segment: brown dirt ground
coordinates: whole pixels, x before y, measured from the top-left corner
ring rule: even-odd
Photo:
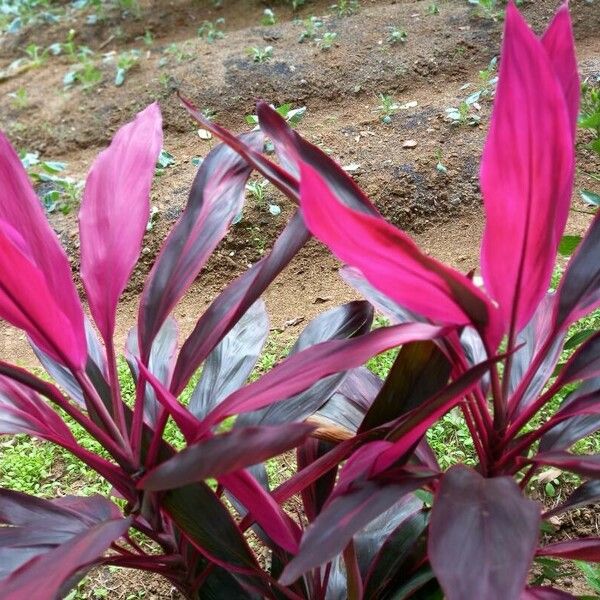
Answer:
[[[91,92],[63,89],[62,78],[70,66],[66,57],[52,57],[41,67],[0,82],[0,125],[20,150],[39,151],[43,159],[67,161],[69,175],[83,180],[95,155],[107,144],[115,130],[151,101],[159,99],[164,116],[165,148],[175,156],[177,162],[154,181],[152,203],[159,211],[156,225],[146,238],[142,258],[127,290],[119,313],[118,332],[119,344],[135,321],[138,292],[161,243],[183,207],[195,170],[190,158],[205,155],[215,141],[203,141],[171,92],[179,88],[200,107],[214,109],[217,121],[234,130],[244,129],[244,119],[259,97],[277,104],[288,102],[308,108],[298,130],[311,141],[326,149],[344,165],[359,165],[352,175],[390,221],[411,232],[424,250],[466,272],[476,267],[483,219],[479,193],[478,166],[491,104],[482,101],[480,127],[452,126],[444,120],[445,108],[455,105],[478,86],[478,74],[498,51],[502,23],[480,17],[464,0],[440,0],[438,15],[427,15],[428,0],[362,0],[358,15],[342,18],[331,15],[330,0],[309,0],[296,15],[280,3],[273,3],[279,22],[270,28],[258,25],[263,11],[270,3],[257,0],[226,0],[218,10],[209,2],[142,0],[140,18],[125,18],[116,11],[108,11],[106,19],[95,26],[85,25],[85,12],[71,10],[58,24],[31,27],[16,35],[0,35],[0,70],[20,56],[28,42],[44,46],[64,40],[70,28],[77,30],[77,42],[100,52],[140,49],[144,52],[138,67],[130,72],[123,87],[113,86],[114,65],[101,65],[105,81]],[[316,243],[311,241],[265,295],[274,328],[295,336],[307,320],[324,309],[356,297],[337,275],[338,264]],[[223,285],[267,250],[292,210],[288,203],[271,191],[272,199],[281,202],[284,212],[275,218],[250,198],[242,221],[233,228],[176,312],[183,334],[190,330],[203,309]],[[571,0],[581,75],[600,75],[600,12],[596,1]],[[339,34],[332,50],[323,53],[312,43],[298,44],[301,27],[294,18],[323,15],[326,29]],[[35,362],[21,334],[0,323],[0,356],[26,366]],[[78,263],[76,216],[52,215],[51,222],[68,250],[76,274]],[[583,136],[578,145],[579,163],[576,188],[600,189],[590,174],[600,172],[600,165],[587,150]],[[526,1],[521,9],[537,31],[541,31],[557,4],[556,0]],[[387,125],[382,123],[376,110],[378,93],[392,94],[399,104],[417,101],[416,107],[398,111]],[[200,23],[224,16],[226,37],[210,45],[195,35]],[[247,55],[247,47],[273,45],[273,61],[255,65]],[[385,40],[391,24],[404,29],[408,35],[406,43],[390,46]],[[586,228],[589,216],[573,211],[567,233],[582,233]],[[173,55],[161,66],[165,51],[174,42],[190,56],[178,61]],[[28,106],[17,109],[8,94],[22,88],[27,90]],[[168,598],[169,590],[150,582],[146,598]],[[139,38],[147,29],[154,34],[154,43],[146,48]],[[448,169],[445,174],[435,170],[439,159]],[[415,139],[416,148],[403,148],[402,142]],[[582,210],[583,204],[575,198],[574,207]],[[297,325],[285,325],[300,318],[305,319]],[[111,598],[126,597],[115,590]]]

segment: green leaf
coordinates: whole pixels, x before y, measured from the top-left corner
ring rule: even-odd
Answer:
[[[594,206],[600,206],[600,195],[595,193],[588,190],[580,190],[580,194],[584,202],[589,205]]]
[[[585,329],[575,333],[568,339],[564,345],[564,350],[568,350],[573,349],[577,347],[586,340],[590,337],[596,333],[596,330],[589,329]]]
[[[561,255],[567,257],[571,256],[581,241],[582,237],[578,235],[566,235],[562,237],[558,250]]]

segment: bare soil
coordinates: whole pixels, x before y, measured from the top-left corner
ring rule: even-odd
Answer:
[[[85,24],[86,11],[72,10],[57,24],[31,26],[16,35],[0,34],[0,69],[6,68],[30,42],[43,46],[64,41],[70,28],[76,30],[76,41],[99,53],[137,48],[143,53],[138,66],[130,71],[122,88],[114,86],[114,64],[99,64],[104,76],[103,83],[88,93],[77,86],[65,91],[61,80],[71,66],[66,56],[50,57],[45,64],[0,82],[0,125],[19,149],[39,152],[44,159],[67,161],[69,175],[82,180],[95,157],[119,127],[150,102],[159,100],[163,112],[166,148],[177,161],[155,180],[151,203],[159,210],[156,225],[146,238],[141,260],[128,287],[119,313],[118,334],[120,343],[135,320],[138,293],[164,238],[182,210],[196,169],[190,158],[205,155],[216,141],[200,139],[195,126],[172,93],[178,88],[202,109],[213,109],[217,121],[236,131],[246,129],[245,115],[252,114],[256,99],[308,107],[297,130],[326,150],[343,165],[352,165],[354,178],[391,222],[409,231],[426,251],[465,272],[476,268],[483,221],[478,179],[478,165],[492,105],[482,100],[480,126],[453,126],[444,119],[446,107],[454,106],[480,86],[478,74],[499,51],[502,21],[481,17],[465,0],[441,0],[438,15],[427,14],[428,0],[361,0],[359,13],[345,18],[332,15],[331,0],[309,0],[297,14],[278,2],[272,4],[279,22],[267,28],[258,24],[268,2],[256,0],[224,0],[222,9],[207,0],[142,1],[139,19],[109,10],[106,19],[94,25]],[[240,223],[234,226],[176,313],[183,335],[192,328],[202,310],[227,282],[266,252],[292,212],[288,202],[270,190],[268,199],[281,204],[283,211],[277,218],[250,198]],[[323,309],[356,297],[337,275],[338,263],[318,244],[311,241],[265,294],[273,328],[295,336],[308,320]],[[597,2],[571,0],[581,75],[600,75],[600,10]],[[23,365],[36,364],[22,334],[0,323],[0,356]],[[321,52],[315,43],[297,42],[303,28],[296,20],[311,15],[323,16],[324,30],[338,33],[334,47]],[[50,216],[51,222],[67,249],[77,278],[78,258],[77,223],[75,214]],[[600,163],[586,148],[586,137],[580,136],[576,187],[600,191],[598,182],[589,175],[600,171]],[[537,31],[541,31],[556,7],[556,0],[539,0],[523,3],[522,11]],[[224,17],[225,38],[210,44],[196,35],[201,22]],[[414,104],[392,115],[389,125],[381,122],[377,110],[379,93],[392,94],[399,104]],[[273,45],[273,60],[263,64],[252,63],[247,47]],[[583,233],[589,221],[589,215],[573,211],[567,233]],[[386,40],[390,25],[406,30],[407,42],[390,45]],[[27,91],[27,105],[19,108],[9,95],[22,88]],[[170,592],[150,586],[147,597],[168,598]],[[154,43],[146,47],[140,38],[147,30],[153,34]],[[176,43],[184,57],[165,52]],[[582,202],[575,198],[575,209],[584,210]],[[435,168],[442,161],[446,173]]]

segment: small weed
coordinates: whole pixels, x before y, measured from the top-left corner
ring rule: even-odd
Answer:
[[[454,126],[466,125],[473,126],[477,126],[481,120],[480,116],[473,111],[470,104],[466,101],[462,101],[457,107],[450,107],[446,109],[446,119]]]
[[[121,86],[125,81],[126,75],[128,72],[139,64],[140,52],[136,49],[124,52],[118,55],[116,66],[116,73],[114,82],[116,86]]]
[[[222,17],[217,19],[213,22],[207,20],[203,21],[202,25],[198,28],[197,32],[199,37],[205,39],[208,43],[212,43],[219,39],[225,38],[225,33],[221,30],[226,20]]]
[[[391,123],[391,117],[396,113],[399,108],[399,105],[391,95],[378,94],[379,104],[376,111],[380,113],[380,118],[383,123],[387,124]]]
[[[323,22],[318,17],[312,16],[307,18],[302,21],[304,28],[299,37],[299,43],[301,43],[315,39],[317,34],[317,30],[323,26]]]
[[[84,90],[89,90],[95,87],[102,82],[103,78],[102,73],[95,65],[91,59],[84,59],[78,68],[72,70],[66,73],[63,79],[63,85],[66,87],[70,87],[75,84],[80,84]]]
[[[169,57],[173,57],[178,63],[190,60],[193,56],[189,49],[189,48],[186,44],[179,45],[175,43],[171,43],[165,48],[164,53],[166,56],[159,62],[159,66],[164,66],[168,60]]]
[[[287,103],[278,107],[274,107],[278,114],[284,118],[287,123],[293,127],[297,125],[304,116],[306,112],[306,107],[293,108],[292,103]],[[245,116],[246,123],[254,127],[258,127],[258,116],[253,114]]]
[[[438,15],[439,13],[439,7],[437,3],[436,2],[432,2],[427,6],[426,13],[429,15]]]
[[[468,0],[469,4],[474,5],[481,17],[497,20],[502,14],[496,10],[496,0]]]
[[[263,48],[255,47],[248,48],[247,51],[248,55],[252,58],[253,62],[258,63],[263,63],[267,62],[271,60],[273,56],[273,46],[267,46]]]
[[[262,19],[261,20],[261,24],[264,26],[271,26],[276,24],[276,16],[273,10],[269,8],[266,8],[263,13]]]
[[[595,152],[600,156],[600,77],[597,82],[589,78],[584,81],[582,87],[581,106],[580,113],[579,126],[590,131],[593,135],[593,139],[589,146]]]
[[[7,94],[12,100],[11,105],[16,109],[22,109],[27,107],[29,102],[28,97],[27,90],[24,88],[19,88],[14,92]]]
[[[339,16],[343,17],[352,15],[356,13],[359,9],[359,4],[358,0],[340,0],[331,6],[332,10]]]
[[[36,44],[32,43],[25,47],[24,52],[26,56],[25,62],[32,68],[36,68],[42,66],[45,62],[47,58],[48,53],[48,49],[42,49],[42,47]]]
[[[338,33],[334,32],[325,31],[321,38],[316,39],[317,44],[321,51],[326,51],[330,50],[337,38]]]
[[[406,42],[408,36],[405,30],[401,29],[397,27],[389,27],[389,33],[386,39],[388,43],[393,45]]]
[[[278,216],[281,212],[279,205],[269,202],[266,197],[265,192],[269,184],[268,181],[263,179],[264,180],[251,181],[246,185],[246,189],[249,194],[255,201],[257,205],[262,208],[266,208],[271,215]]]

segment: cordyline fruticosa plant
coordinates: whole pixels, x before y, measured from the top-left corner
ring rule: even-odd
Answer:
[[[569,12],[563,5],[542,38],[535,37],[512,3],[508,7],[494,113],[482,160],[481,183],[487,219],[481,250],[482,285],[423,254],[405,234],[386,223],[345,172],[317,148],[302,139],[265,103],[258,104],[260,130],[237,137],[204,119],[188,100],[182,99],[189,112],[224,141],[207,156],[196,176],[186,209],[165,242],[143,289],[137,323],[125,351],[137,387],[132,407],[121,400],[113,339],[117,304],[138,257],[149,212],[149,189],[162,138],[159,108],[152,104],[121,130],[91,168],[80,212],[81,275],[95,328],[86,319],[72,281],[68,260],[48,225],[20,162],[5,137],[0,139],[0,316],[25,331],[56,386],[4,361],[0,363],[0,432],[29,434],[65,447],[113,485],[113,496],[46,500],[2,489],[0,499],[0,597],[6,600],[59,597],[93,565],[115,565],[160,573],[188,598],[356,599],[429,598],[504,600],[571,598],[562,591],[526,585],[534,556],[600,561],[600,538],[588,538],[544,545],[540,541],[540,522],[553,514],[600,500],[600,456],[576,456],[567,451],[576,441],[600,428],[600,333],[587,338],[561,366],[557,366],[569,326],[600,305],[600,216],[596,218],[566,269],[556,292],[548,293],[558,246],[566,223],[572,188],[579,89]],[[246,180],[253,168],[301,205],[267,255],[227,286],[210,305],[179,349],[172,309],[191,284],[241,208]],[[344,262],[343,276],[368,299],[331,310],[309,324],[286,359],[256,381],[246,385],[269,329],[260,295],[310,237],[309,230]],[[473,439],[478,464],[442,471],[424,437],[427,430],[452,408],[461,410]],[[531,477],[548,464],[590,479],[550,513],[524,495]],[[264,460],[297,447],[297,473],[273,490],[269,486]],[[362,366],[369,357],[396,346],[402,346],[385,382]],[[62,417],[66,414],[102,444],[106,454],[95,455],[77,443]],[[179,427],[188,445],[178,453],[164,438],[169,418]],[[566,386],[573,389],[553,415],[542,417],[541,411]],[[372,304],[388,316],[394,324],[371,331]],[[177,399],[199,368],[202,373],[186,408]],[[277,164],[263,154],[264,135],[274,142]],[[293,496],[302,500],[302,515],[281,507]],[[230,416],[238,416],[230,428],[221,426]]]

